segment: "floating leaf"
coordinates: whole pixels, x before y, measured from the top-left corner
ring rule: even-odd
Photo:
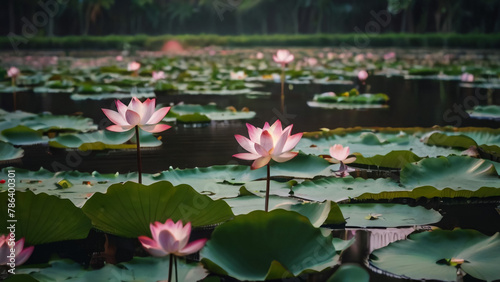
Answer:
[[[477,159],[465,156],[451,156],[449,157],[444,157],[424,159],[415,164],[408,164],[402,169],[400,177],[402,184],[413,187],[430,186],[434,187],[438,189],[451,188],[455,189],[476,190],[482,187],[487,187],[500,188],[500,184],[499,177],[493,165],[488,161],[481,159]]]
[[[365,157],[360,154],[356,154],[356,159],[355,164],[360,164],[379,167],[390,168],[400,168],[404,167],[407,163],[411,163],[416,162],[422,159],[422,158],[416,155],[410,151],[393,151],[385,155],[377,155],[370,157]]]
[[[339,205],[342,212],[347,221],[346,226],[349,227],[384,227],[388,228],[393,227],[399,227],[431,224],[439,222],[443,217],[435,210],[429,210],[421,206],[411,207],[407,205],[399,204],[379,204],[357,203],[355,204],[343,204]]]
[[[170,218],[175,221],[191,222],[194,227],[206,226],[221,223],[233,217],[230,207],[221,200],[214,201],[207,196],[199,194],[190,186],[183,184],[175,186],[166,181],[160,181],[148,186],[132,182],[127,182],[123,184],[114,184],[110,186],[105,194],[99,193],[94,194],[85,204],[81,210],[91,219],[94,226],[103,231],[120,236],[131,238],[143,235],[150,236],[149,224],[156,221],[163,222]]]
[[[336,253],[331,236],[325,237],[319,229],[313,227],[307,218],[297,213],[278,209],[269,212],[255,211],[245,215],[240,215],[216,228],[212,234],[211,238],[201,252],[202,262],[211,272],[223,275],[228,275],[240,280],[259,280],[257,281],[294,277],[306,272],[319,271],[332,266],[336,263]],[[289,236],[292,234],[300,234],[300,236]],[[311,261],[309,257],[317,258]]]
[[[357,265],[351,264],[342,264],[337,270],[326,282],[349,282],[353,281],[360,282],[370,282],[370,277],[368,271],[361,267]]]
[[[67,260],[59,260],[49,262],[49,267],[41,268],[31,268],[28,266],[21,269],[16,269],[16,273],[24,275],[29,275],[37,281],[44,282],[69,280],[73,281],[143,281],[147,282],[166,281],[168,278],[169,260],[169,256],[160,258],[150,257],[143,258],[139,257],[134,257],[131,261],[120,263],[116,265],[109,264],[98,270],[86,270],[80,265],[74,262]],[[199,263],[187,263],[183,260],[178,259],[177,264],[178,275],[179,281],[197,281],[203,279],[208,274]]]
[[[25,126],[20,125],[15,127],[3,130],[1,134],[2,139],[14,145],[31,145],[36,144],[43,143],[47,142],[47,139],[43,137],[41,133],[37,131]]]
[[[425,279],[432,279],[450,281],[455,281],[457,277],[457,268],[442,261],[454,259],[465,259],[464,263],[460,266],[463,271],[476,278],[488,281],[500,279],[498,268],[500,261],[498,254],[500,250],[500,234],[498,233],[490,237],[474,230],[466,230],[459,229],[451,231],[438,230],[410,235],[408,239],[392,243],[386,247],[376,250],[371,255],[371,263],[379,268],[392,273],[418,280]]]
[[[9,194],[5,192],[0,193],[1,211],[0,219],[1,221],[0,226],[1,230],[6,230],[9,225],[8,219],[13,219],[17,220],[15,233],[18,238],[25,237],[27,245],[34,245],[67,240],[81,239],[86,238],[91,227],[90,221],[80,209],[76,207],[68,200],[45,194],[35,194],[31,191],[21,192],[16,190],[15,197],[15,218],[7,218],[8,212]]]
[[[18,159],[23,157],[24,153],[24,150],[20,148],[15,147],[10,144],[0,141],[0,161],[6,161]]]

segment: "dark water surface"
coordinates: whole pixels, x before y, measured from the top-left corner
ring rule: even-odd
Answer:
[[[486,89],[461,88],[458,81],[418,80],[406,80],[402,77],[373,76],[367,80],[371,93],[386,93],[390,96],[389,109],[345,110],[311,108],[307,104],[315,94],[331,91],[339,93],[350,89],[355,86],[343,85],[293,85],[293,90],[286,86],[286,114],[280,113],[280,87],[278,83],[266,83],[261,90],[273,92],[271,96],[251,97],[244,95],[225,96],[215,95],[175,95],[161,94],[157,95],[157,103],[169,104],[182,102],[196,104],[204,104],[214,102],[221,107],[233,106],[238,109],[246,107],[258,114],[252,121],[213,122],[207,125],[197,127],[181,125],[177,125],[166,131],[161,133],[163,144],[160,148],[143,151],[144,172],[155,173],[172,167],[187,168],[224,164],[247,163],[230,157],[242,150],[234,139],[234,134],[247,135],[245,123],[248,122],[261,128],[266,121],[272,122],[278,118],[285,124],[294,124],[293,133],[305,131],[316,131],[324,127],[329,128],[363,126],[398,127],[430,127],[434,125],[473,126],[498,128],[500,124],[493,121],[470,119],[462,110],[470,108],[477,104],[500,103],[498,90],[492,91],[487,99]],[[72,169],[82,171],[98,171],[102,173],[127,172],[136,170],[135,150],[85,153],[50,149],[44,146],[35,146],[26,150],[25,156],[19,166],[30,169],[46,168],[50,170],[61,170],[55,163],[62,164]],[[49,111],[55,114],[72,114],[80,112],[86,117],[91,117],[101,129],[110,124],[100,108],[116,109],[113,100],[95,100],[73,101],[68,94],[46,94],[18,93],[18,108],[25,111],[36,112]],[[0,100],[0,104],[12,104],[5,94]],[[129,100],[121,100],[127,104]]]

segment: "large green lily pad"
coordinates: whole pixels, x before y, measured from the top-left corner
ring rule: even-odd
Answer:
[[[241,111],[242,112],[233,111],[226,109],[222,109],[218,108],[215,104],[202,105],[186,104],[180,104],[172,107],[170,111],[178,115],[188,115],[198,113],[207,116],[211,120],[227,120],[246,119],[250,119],[254,117],[256,113],[248,111],[247,112]]]
[[[270,210],[281,209],[295,211],[307,217],[315,227],[319,227],[324,224],[342,224],[346,222],[339,207],[336,203],[330,201],[326,201],[322,203],[312,202],[303,202],[293,198],[289,198],[274,196],[270,196],[269,201]],[[264,210],[264,198],[253,195],[246,195],[234,198],[224,199],[231,207],[235,215],[246,214],[258,210]]]
[[[95,150],[118,149],[135,149],[137,144],[131,143],[127,143],[128,141],[135,142],[135,134],[133,130],[126,132],[114,132],[103,130],[89,133],[67,134],[63,134],[49,141],[49,146],[57,148],[65,148],[78,149],[82,151]],[[161,146],[162,142],[156,138],[150,133],[141,131],[140,136],[141,147],[156,147]]]
[[[349,227],[387,227],[385,228],[423,225],[433,224],[440,221],[442,217],[439,212],[431,209],[429,210],[421,206],[411,207],[407,205],[400,204],[366,203],[358,203],[354,204],[343,204],[339,205],[342,212],[347,221],[346,226]]]
[[[500,180],[497,172],[494,166],[488,161],[482,159],[478,159],[465,156],[450,156],[448,157],[430,158],[422,160],[415,164],[408,164],[402,169],[400,177],[402,184],[413,187],[431,186],[441,190],[445,188],[452,188],[456,190],[464,189],[465,190],[475,190],[484,187],[500,188]]]
[[[161,258],[147,257],[146,258],[134,257],[131,261],[120,263],[116,265],[108,264],[104,267],[98,270],[87,270],[77,263],[66,260],[49,261],[49,267],[41,268],[26,267],[21,269],[15,269],[18,274],[28,274],[32,277],[41,282],[58,281],[68,280],[71,281],[143,281],[147,282],[166,281],[168,278],[169,260],[169,256]],[[177,266],[179,281],[198,281],[207,276],[206,270],[198,263],[188,263],[183,260],[178,260]]]
[[[278,209],[269,212],[255,211],[245,215],[240,215],[216,228],[212,234],[211,238],[201,252],[202,262],[208,270],[217,274],[230,276],[240,280],[248,280],[259,281],[294,277],[306,272],[319,271],[336,264],[336,253],[331,236],[324,236],[320,229],[313,227],[307,218],[295,212]],[[294,234],[300,234],[300,236],[291,236]],[[312,257],[316,259],[307,259]]]
[[[353,281],[360,282],[369,282],[370,278],[369,273],[365,269],[360,266],[352,264],[343,264],[337,270],[326,282],[349,282]]]
[[[21,148],[17,148],[8,143],[1,141],[0,142],[0,161],[8,161],[18,159],[23,157],[24,155],[24,150]]]
[[[432,279],[448,281],[457,281],[457,268],[448,262],[452,259],[461,259],[465,261],[459,266],[463,271],[476,278],[488,281],[500,279],[498,268],[500,261],[498,254],[500,250],[500,234],[498,233],[490,237],[474,230],[465,230],[460,229],[452,231],[438,230],[410,235],[408,239],[392,243],[386,247],[374,251],[371,256],[371,263],[379,268],[392,273],[414,279]]]
[[[132,238],[144,235],[151,235],[149,225],[155,221],[164,222],[169,218],[175,221],[181,220],[185,223],[190,222],[195,227],[212,225],[221,223],[233,217],[230,207],[220,199],[215,201],[206,196],[200,194],[188,185],[183,184],[175,186],[166,181],[160,181],[148,186],[131,182],[111,185],[105,194],[99,193],[94,194],[85,204],[82,208],[83,212],[91,219],[94,226],[103,231],[120,236]]]
[[[27,245],[34,245],[60,241],[86,238],[91,227],[90,221],[81,210],[73,205],[69,200],[60,198],[42,193],[36,195],[30,191],[23,192],[17,191],[15,194],[15,206],[8,211],[8,206],[10,194],[6,192],[0,192],[0,199],[1,204],[0,226],[1,230],[6,230],[10,223],[8,220],[14,219],[18,221],[15,224],[15,233],[18,238],[25,237]],[[15,217],[10,217],[11,213]]]

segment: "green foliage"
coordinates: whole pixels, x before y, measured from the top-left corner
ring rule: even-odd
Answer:
[[[246,215],[240,215],[216,228],[212,234],[211,238],[201,252],[202,262],[209,271],[219,274],[226,275],[242,280],[255,280],[259,281],[294,277],[307,272],[320,271],[335,264],[336,260],[336,252],[331,235],[324,236],[320,229],[313,227],[307,218],[295,212],[287,211],[278,209],[269,212],[255,211]],[[314,255],[321,251],[321,256]],[[300,236],[293,236],[293,234],[300,234]],[[315,256],[314,260],[308,259]]]
[[[90,221],[80,208],[75,207],[68,199],[61,199],[56,196],[51,196],[43,193],[35,195],[32,191],[23,192],[17,191],[15,196],[16,200],[15,205],[15,219],[17,220],[15,233],[18,238],[25,237],[27,245],[34,245],[67,240],[81,239],[86,238],[91,227]],[[7,192],[0,192],[1,211],[0,218],[0,229],[6,231],[9,224],[7,221],[9,197]]]
[[[498,268],[500,264],[500,257],[496,254],[500,253],[500,234],[498,233],[490,237],[474,230],[467,230],[459,229],[454,231],[438,230],[410,235],[409,239],[396,242],[375,251],[371,254],[371,261],[376,267],[395,274],[409,277],[416,280],[426,279],[450,281],[455,281],[457,277],[457,267],[447,262],[452,259],[463,259],[464,263],[459,267],[468,274],[479,279],[489,281],[500,279]]]
[[[105,194],[99,193],[94,194],[85,204],[82,208],[83,212],[91,219],[94,226],[103,231],[120,236],[132,238],[144,235],[151,236],[149,224],[157,221],[164,223],[169,218],[175,221],[182,220],[184,224],[190,221],[193,227],[207,226],[221,223],[233,217],[230,207],[221,200],[214,201],[207,196],[200,194],[188,185],[183,184],[175,186],[166,181],[160,181],[148,186],[132,182],[111,185]]]

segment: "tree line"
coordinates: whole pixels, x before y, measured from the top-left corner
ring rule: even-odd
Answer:
[[[391,32],[420,33],[438,32],[473,33],[493,33],[500,32],[500,1],[496,0],[308,0],[7,0],[0,12],[0,33],[4,35],[13,34],[33,34],[41,36],[94,35],[105,35],[116,34],[123,35],[146,34],[150,35],[171,34],[197,34],[204,33],[229,35],[252,34],[295,34],[376,32],[383,33]],[[369,23],[377,20],[378,15],[378,28]]]

